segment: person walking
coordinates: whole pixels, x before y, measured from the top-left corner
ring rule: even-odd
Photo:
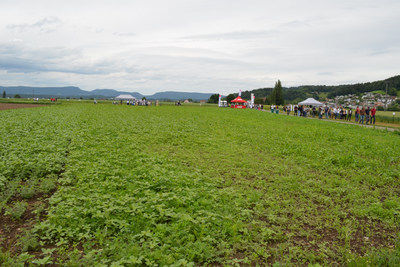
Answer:
[[[370,118],[370,109],[369,106],[365,112],[366,114],[366,124],[368,125]]]
[[[374,105],[372,109],[371,108],[371,113],[370,124],[372,124],[372,118],[373,120],[373,124],[375,124],[376,114],[376,109]]]
[[[364,117],[366,112],[365,111],[364,107],[362,107],[362,109],[360,111],[360,118],[359,125],[360,123],[363,124],[364,122]]]
[[[357,106],[355,113],[355,122],[358,122],[359,118],[360,112],[359,106]]]

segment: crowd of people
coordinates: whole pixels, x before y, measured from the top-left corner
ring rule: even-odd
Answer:
[[[355,121],[363,125],[365,119],[366,124],[375,124],[376,118],[376,109],[374,105],[371,110],[369,106],[365,109],[366,108],[357,106],[357,108],[353,110],[352,108],[347,108],[340,106],[333,107],[325,106],[318,106],[295,105],[292,110],[291,106],[283,106],[282,111],[283,109],[284,114],[290,115],[293,111],[293,116],[311,117],[315,118],[318,114],[318,118],[322,120],[325,115],[325,118],[344,120],[351,121],[354,112],[355,117]],[[270,109],[272,113],[279,113],[279,105],[271,105]],[[254,105],[261,108],[262,105]]]
[[[153,104],[153,102],[152,101],[142,100],[126,100],[126,105],[139,106],[152,106]],[[123,100],[118,101],[120,102],[116,101],[112,102],[113,105],[122,105],[124,104]]]

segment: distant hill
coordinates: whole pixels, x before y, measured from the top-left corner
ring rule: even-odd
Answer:
[[[112,89],[96,89],[91,91],[87,91],[83,90],[78,87],[38,87],[18,86],[8,87],[0,86],[0,94],[4,91],[6,91],[7,96],[13,96],[17,94],[27,98],[35,96],[36,97],[53,97],[64,98],[68,97],[73,98],[77,98],[81,97],[86,98],[113,98],[121,94],[129,94],[137,98],[141,98],[144,96],[150,100],[183,100],[187,99],[200,100],[207,100],[213,94],[209,93],[202,93],[180,92],[166,91],[168,92],[159,92],[152,95],[143,95],[137,92],[129,92],[119,91]]]

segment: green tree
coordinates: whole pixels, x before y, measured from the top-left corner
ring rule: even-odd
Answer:
[[[296,105],[300,102],[304,101],[306,99],[299,98],[297,98],[293,100],[292,103],[292,104]]]
[[[78,98],[82,100],[84,98],[82,97]]]
[[[189,102],[193,102],[193,99],[189,98],[188,100]]]
[[[22,97],[18,94],[16,94],[15,93],[14,98],[20,98]]]
[[[143,95],[142,100],[146,100],[146,96],[145,98]]]
[[[274,89],[270,95],[270,102],[273,104],[280,105],[284,105],[284,101],[282,91],[282,85],[280,80],[278,80],[275,84],[275,85]]]
[[[255,98],[254,103],[257,104],[264,104],[264,99],[262,98]]]
[[[236,95],[234,94],[230,94],[226,97],[226,101],[229,103],[236,98]]]
[[[6,93],[7,92],[3,91],[3,98],[6,98]]]
[[[397,89],[395,88],[391,88],[390,90],[389,88],[388,95],[393,96],[397,96]]]
[[[215,94],[211,95],[207,102],[209,103],[213,103],[217,104],[219,99],[219,94]]]

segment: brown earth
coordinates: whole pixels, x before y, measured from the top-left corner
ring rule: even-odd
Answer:
[[[35,104],[23,104],[5,103],[0,103],[0,110],[16,109],[25,108],[29,108],[36,107],[45,106],[47,105]]]

